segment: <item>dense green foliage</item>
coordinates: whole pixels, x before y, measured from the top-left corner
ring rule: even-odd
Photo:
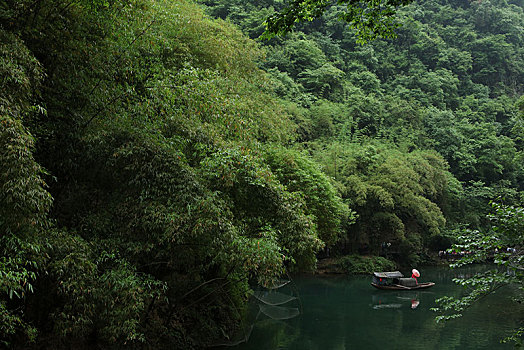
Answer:
[[[42,346],[86,347],[90,345],[192,348],[204,345],[236,325],[251,283],[267,284],[282,274],[285,268],[311,270],[315,265],[315,253],[326,243],[333,244],[340,234],[343,221],[351,222],[351,214],[328,179],[308,157],[282,148],[294,140],[294,126],[286,107],[272,95],[266,75],[256,67],[255,60],[262,54],[255,44],[226,22],[208,19],[195,4],[185,1],[137,1],[126,3],[47,1],[9,2],[1,6],[1,86],[0,223],[2,246],[0,254],[2,342],[23,348],[36,339]],[[293,185],[297,178],[301,187]]]
[[[342,268],[346,273],[353,274],[365,274],[369,275],[377,271],[394,271],[396,267],[395,263],[382,257],[378,256],[374,256],[368,257],[357,255],[346,255],[338,260],[337,262]]]
[[[419,263],[433,242],[443,242],[455,227],[483,228],[489,199],[502,195],[510,206],[518,202],[524,185],[523,97],[524,65],[522,58],[524,16],[521,5],[502,2],[414,4],[399,13],[403,23],[395,41],[378,41],[366,46],[357,45],[357,35],[336,19],[350,8],[333,6],[313,23],[299,25],[297,33],[261,44],[251,40],[264,32],[263,20],[283,7],[280,1],[204,1],[213,19],[191,0],[135,0],[123,2],[92,0],[8,0],[0,4],[0,342],[15,348],[91,348],[96,347],[201,348],[235,328],[253,284],[268,285],[287,271],[314,269],[317,255],[324,247],[336,253],[380,253],[381,243],[392,242],[391,254],[402,263]]]
[[[341,195],[359,215],[356,224],[348,227],[346,239],[354,252],[362,247],[368,247],[369,252],[379,254],[382,242],[395,242],[395,249],[400,250],[402,262],[416,263],[418,259],[417,253],[421,252],[423,247],[432,236],[439,235],[446,222],[443,211],[453,199],[448,187],[452,177],[447,170],[447,165],[441,157],[434,153],[426,151],[417,151],[410,153],[403,153],[396,149],[387,148],[382,144],[364,146],[351,143],[344,148],[336,144],[324,151],[320,151],[316,153],[320,160],[338,158],[336,176],[339,182]],[[334,177],[334,167],[325,170]]]
[[[520,200],[524,182],[522,170],[522,120],[516,100],[523,91],[524,63],[522,56],[524,17],[521,5],[502,1],[473,3],[424,1],[398,10],[398,16],[403,25],[396,30],[398,38],[391,40],[378,40],[364,46],[356,45],[357,33],[336,20],[345,8],[333,6],[311,23],[298,25],[296,32],[284,38],[276,38],[267,43],[267,58],[259,63],[275,79],[274,90],[294,108],[293,118],[298,124],[299,141],[336,181],[340,192],[352,209],[365,218],[350,230],[359,230],[359,225],[372,225],[378,228],[380,224],[369,220],[366,210],[375,214],[374,200],[366,197],[363,207],[358,207],[358,197],[347,191],[373,192],[362,185],[375,186],[396,171],[409,177],[404,188],[397,180],[395,185],[379,186],[392,194],[395,190],[404,195],[403,206],[418,217],[418,224],[424,228],[413,227],[406,217],[379,214],[393,237],[403,237],[392,232],[414,231],[417,236],[447,234],[448,229],[465,224],[475,228],[487,225],[488,201],[501,196],[510,204]],[[202,0],[208,7],[210,13],[235,22],[252,37],[259,35],[252,24],[260,19],[263,8],[266,15],[281,9],[278,1],[261,4],[253,1],[239,3],[216,0]],[[361,242],[373,245],[372,251],[378,249],[376,243],[389,238],[387,233],[375,240],[369,236],[370,229],[364,229],[367,233]],[[379,208],[380,212],[407,211],[394,203],[386,211],[384,199]],[[409,239],[413,249],[428,240],[414,237]],[[444,230],[442,216],[448,224]]]

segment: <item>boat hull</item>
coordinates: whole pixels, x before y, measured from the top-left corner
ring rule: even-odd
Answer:
[[[380,285],[373,283],[371,283],[371,285],[378,289],[387,290],[412,290],[429,288],[435,285],[435,283],[433,282],[426,282],[424,283],[420,283],[415,286],[409,287],[396,284],[390,285]]]

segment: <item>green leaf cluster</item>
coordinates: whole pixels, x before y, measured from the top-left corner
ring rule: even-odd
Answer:
[[[466,255],[451,266],[458,267],[479,262],[486,262],[492,259],[500,268],[474,274],[472,277],[454,279],[454,282],[463,286],[466,292],[464,297],[446,297],[436,300],[439,306],[433,310],[438,312],[437,321],[445,321],[462,316],[462,313],[480,299],[495,292],[499,288],[510,286],[515,290],[513,302],[521,303],[524,279],[523,268],[524,261],[522,248],[524,241],[524,209],[520,206],[510,206],[498,203],[492,203],[492,212],[489,216],[492,222],[491,231],[464,231],[457,239],[458,243],[453,246],[453,251]],[[521,344],[521,329],[516,329],[503,342],[514,341],[516,345]]]
[[[378,37],[395,37],[394,29],[399,25],[393,19],[398,7],[409,4],[411,1],[406,0],[370,1],[356,1],[339,0],[335,3],[340,7],[345,6],[344,10],[339,16],[340,19],[346,22],[356,29],[360,42],[365,43]],[[284,35],[292,31],[297,22],[312,21],[319,17],[332,5],[332,1],[324,0],[295,0],[289,2],[281,11],[269,17],[266,22],[266,30],[263,37],[271,38],[277,35]]]

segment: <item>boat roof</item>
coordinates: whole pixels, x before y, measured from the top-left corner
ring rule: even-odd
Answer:
[[[393,271],[391,272],[374,272],[374,276],[378,277],[379,278],[399,278],[403,277],[403,274],[399,271]]]

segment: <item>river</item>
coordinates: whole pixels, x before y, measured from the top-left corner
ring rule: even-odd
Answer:
[[[389,291],[377,290],[370,285],[371,276],[328,276],[324,277],[310,276],[295,277],[291,283],[281,289],[283,293],[298,295],[299,298],[285,304],[300,309],[300,315],[286,320],[273,320],[257,310],[257,304],[253,302],[257,314],[246,321],[247,328],[253,327],[247,342],[227,349],[244,350],[298,349],[302,350],[317,349],[468,349],[513,349],[512,344],[503,344],[499,342],[524,319],[524,306],[517,307],[508,298],[515,292],[514,288],[506,287],[483,299],[467,310],[461,318],[438,324],[434,321],[437,314],[429,309],[436,306],[435,299],[448,295],[458,296],[463,292],[461,287],[452,282],[453,278],[473,274],[484,266],[474,266],[455,270],[444,267],[431,267],[421,268],[419,282],[430,281],[437,283],[434,287],[421,291]]]

